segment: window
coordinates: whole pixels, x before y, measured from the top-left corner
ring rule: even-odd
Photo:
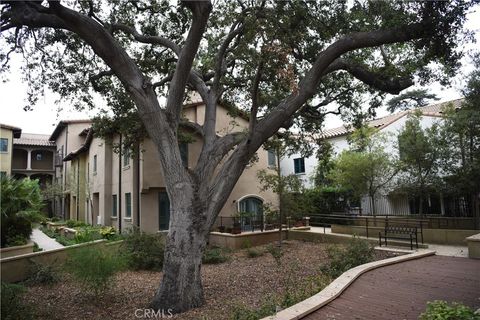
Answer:
[[[305,167],[304,158],[302,157],[303,158],[298,158],[294,159],[294,170],[295,174],[305,173]]]
[[[131,193],[126,193],[125,196],[125,204],[126,212],[125,217],[127,218],[131,218],[132,210],[131,204],[132,206],[131,199]]]
[[[275,150],[268,150],[268,166],[271,167],[276,167],[276,159]]]
[[[96,173],[97,171],[97,155],[94,155],[93,160],[93,173]]]
[[[117,217],[117,195],[112,195],[112,215],[110,216],[114,217]]]
[[[183,142],[179,144],[179,148],[182,162],[184,166],[184,167],[188,167],[188,144]]]
[[[6,138],[0,138],[0,152],[8,152],[8,139]]]
[[[0,171],[0,178],[5,178],[7,175],[6,171]]]
[[[130,163],[130,149],[128,148],[124,150],[123,157],[123,165],[124,167],[129,165]]]
[[[37,152],[35,157],[37,161],[42,161],[43,157],[43,154],[41,152]]]

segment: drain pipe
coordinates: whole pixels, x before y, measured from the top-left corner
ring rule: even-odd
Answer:
[[[119,233],[122,233],[122,185],[121,187],[122,181],[122,136],[120,133],[119,152],[119,156],[118,181],[119,185],[118,186],[118,223]]]

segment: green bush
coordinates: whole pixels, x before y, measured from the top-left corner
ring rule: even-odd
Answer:
[[[277,306],[278,304],[274,298],[271,296],[264,301],[259,308],[253,308],[243,305],[239,304],[234,306],[232,313],[230,317],[231,320],[258,320],[273,314],[277,311]]]
[[[66,271],[70,273],[87,291],[92,292],[97,296],[107,290],[112,284],[112,278],[117,272],[121,271],[125,268],[126,264],[124,257],[114,250],[110,251],[109,248],[88,247],[70,251],[69,257],[65,265]]]
[[[263,255],[265,253],[261,250],[256,248],[250,248],[248,249],[247,250],[247,257],[250,258],[255,258]]]
[[[54,266],[50,265],[43,265],[34,261],[31,261],[28,277],[26,283],[35,285],[39,284],[43,285],[45,284],[49,285],[59,282],[60,278],[58,271]]]
[[[25,288],[21,285],[15,284],[9,284],[2,282],[1,285],[1,320],[13,320],[22,319],[24,320],[33,319],[32,311],[29,306],[28,306],[22,302],[22,296],[25,292]]]
[[[229,258],[224,249],[219,247],[214,247],[210,248],[207,248],[204,253],[202,260],[203,264],[217,264],[226,262]]]
[[[134,229],[124,237],[124,240],[121,246],[122,254],[126,257],[129,267],[134,270],[161,270],[163,266],[164,253],[165,247],[164,241],[161,236],[154,234],[149,234],[142,232],[137,229]]]
[[[370,262],[373,260],[374,249],[367,240],[364,240],[354,236],[349,242],[346,248],[342,249],[338,246],[331,246],[327,248],[327,253],[329,260],[327,264],[321,267],[321,271],[332,278],[336,278],[346,271],[356,266]]]
[[[281,263],[281,257],[283,256],[283,252],[281,247],[275,244],[270,244],[266,247],[266,251],[272,255],[278,265],[282,264]]]
[[[474,312],[474,310],[469,307],[455,302],[450,305],[445,301],[434,301],[432,302],[428,302],[427,305],[426,312],[422,313],[419,318],[421,320],[480,320],[480,314]]]
[[[40,229],[38,230],[40,230],[46,235],[51,238],[55,238],[56,236],[56,235],[55,231],[52,230],[46,227],[42,226],[38,228]]]
[[[117,234],[116,229],[113,227],[103,227],[100,229],[100,233],[102,237],[103,238],[108,240],[112,240],[116,238]]]
[[[37,180],[24,179],[18,180],[11,178],[1,177],[0,182],[1,223],[1,247],[25,244],[32,233],[32,223],[41,221],[44,218],[40,211],[44,205],[40,191],[39,185]]]
[[[70,219],[65,221],[67,227],[69,228],[82,227],[87,226],[89,225],[81,221],[73,220]]]
[[[78,229],[74,239],[76,244],[82,243],[89,242],[97,240],[102,239],[102,236],[99,229],[91,226],[85,226]]]
[[[34,241],[33,252],[39,252],[43,251],[43,249],[39,247],[37,243],[35,242]]]

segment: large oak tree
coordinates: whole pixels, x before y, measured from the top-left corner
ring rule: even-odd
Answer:
[[[364,92],[380,96],[384,93],[396,94],[414,84],[414,79],[424,83],[433,80],[446,79],[455,72],[460,55],[456,48],[468,35],[461,31],[471,1],[282,1],[237,0],[233,1],[182,1],[177,4],[170,1],[111,0],[102,2],[86,1],[1,1],[2,69],[6,71],[11,52],[21,52],[25,58],[24,71],[30,87],[30,97],[33,103],[45,84],[79,107],[95,105],[90,88],[102,94],[117,118],[127,117],[139,120],[157,147],[171,205],[171,216],[166,248],[163,278],[151,306],[181,312],[204,304],[201,276],[201,259],[210,229],[243,170],[262,144],[282,127],[301,125],[316,130],[327,112],[328,105],[335,100],[342,111],[358,107]],[[218,102],[247,110],[251,121],[247,131],[218,136],[214,128]],[[178,144],[179,128],[186,125],[203,137],[203,147],[196,166],[191,169],[183,167]],[[187,123],[182,118],[182,106],[188,90],[197,92],[207,107],[202,125]]]

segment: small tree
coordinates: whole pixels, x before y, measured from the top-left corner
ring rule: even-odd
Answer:
[[[283,176],[281,172],[280,162],[283,157],[289,153],[294,152],[287,146],[288,140],[275,137],[265,143],[265,147],[269,150],[275,153],[276,163],[274,170],[274,174],[266,170],[259,170],[257,176],[262,186],[261,191],[271,190],[278,195],[279,199],[279,244],[281,247],[282,241],[282,224],[286,213],[290,213],[294,212],[296,208],[294,200],[292,198],[292,193],[299,193],[302,187],[302,181],[294,174]]]
[[[2,177],[0,189],[1,219],[1,247],[12,245],[18,245],[25,244],[32,232],[32,222],[39,221],[42,217],[41,210],[44,204],[43,203],[38,180],[23,179],[19,180],[11,178]]]
[[[398,181],[399,186],[406,191],[412,196],[419,197],[419,214],[423,214],[424,197],[431,193],[432,188],[440,185],[439,169],[442,157],[442,140],[439,131],[439,126],[437,122],[430,127],[423,129],[420,123],[421,113],[417,112],[409,116],[406,122],[405,127],[398,136],[398,146],[402,173],[401,177]]]
[[[373,215],[376,214],[374,199],[379,192],[389,184],[398,171],[396,163],[392,156],[385,151],[384,146],[386,139],[385,135],[380,134],[373,130],[364,127],[352,133],[351,148],[342,152],[336,160],[334,168],[330,174],[330,178],[340,187],[351,189],[358,198],[368,193],[370,200]]]

